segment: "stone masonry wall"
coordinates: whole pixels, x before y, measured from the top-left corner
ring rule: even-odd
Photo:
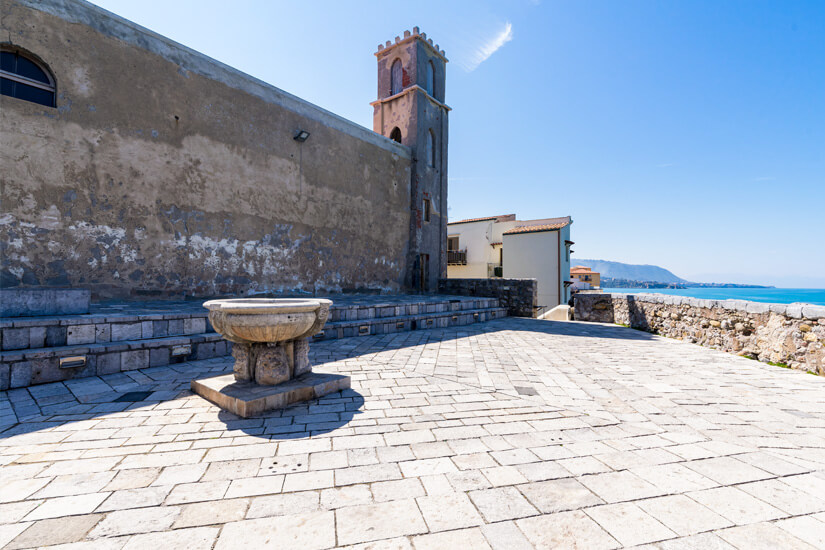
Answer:
[[[786,364],[791,367],[825,375],[825,306],[790,304],[773,304],[734,300],[710,300],[654,294],[576,294],[575,299],[575,319],[583,321],[615,323],[733,353],[767,362]]]
[[[508,315],[520,317],[535,317],[538,306],[538,285],[535,279],[478,278],[480,279],[439,279],[439,293],[453,295],[491,297],[497,298],[501,307],[507,308]]]

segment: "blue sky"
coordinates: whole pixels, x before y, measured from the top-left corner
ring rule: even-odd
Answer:
[[[572,215],[575,257],[660,265],[685,278],[702,281],[758,283],[789,287],[825,287],[825,1],[807,1],[595,1],[289,2],[236,0],[230,4],[209,0],[95,0],[98,5],[369,128],[376,91],[374,52],[377,45],[417,25],[445,49],[448,59],[447,102],[450,106],[449,195],[450,219],[512,213],[523,219]]]

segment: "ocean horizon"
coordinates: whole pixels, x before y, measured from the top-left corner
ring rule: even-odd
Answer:
[[[650,293],[692,297],[702,299],[723,300],[728,299],[745,300],[757,302],[786,304],[795,303],[806,303],[816,305],[825,305],[825,289],[764,288],[702,288],[668,289],[612,288],[602,288],[602,292],[611,292],[627,294]]]

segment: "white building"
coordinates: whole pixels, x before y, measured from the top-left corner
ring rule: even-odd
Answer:
[[[517,221],[515,214],[463,220],[448,223],[448,278],[483,278],[494,277],[517,278],[535,278],[538,282],[539,314],[568,301],[570,280],[570,226],[573,220],[569,217]]]

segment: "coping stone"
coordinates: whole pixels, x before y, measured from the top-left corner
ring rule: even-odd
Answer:
[[[0,317],[17,317],[85,314],[89,313],[91,295],[89,290],[77,289],[0,289]]]

